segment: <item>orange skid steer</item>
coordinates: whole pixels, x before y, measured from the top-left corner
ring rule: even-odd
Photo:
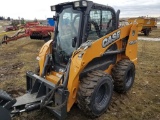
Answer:
[[[85,115],[92,117],[98,117],[106,111],[112,98],[113,90],[122,94],[130,90],[134,82],[135,74],[135,66],[137,63],[137,36],[138,32],[137,28],[137,24],[132,24],[119,28],[118,27],[120,10],[116,11],[111,7],[95,3],[91,1],[81,0],[82,1],[69,2],[51,6],[51,10],[56,12],[56,16],[54,16],[55,24],[55,29],[54,38],[43,45],[37,58],[39,65],[37,72],[26,72],[26,87],[27,93],[15,99],[10,97],[6,92],[2,91],[0,93],[0,115],[3,120],[9,120],[10,116],[14,116],[19,113],[33,111],[33,110],[47,108],[60,120],[64,120],[74,104],[78,105],[79,109],[83,111]]]

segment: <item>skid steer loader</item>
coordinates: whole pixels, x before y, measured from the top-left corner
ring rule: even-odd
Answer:
[[[122,93],[127,92],[133,85],[135,74],[135,66],[137,62],[137,24],[132,24],[119,28],[118,29],[119,19],[119,9],[116,13],[112,7],[98,4],[91,1],[81,0],[82,1],[69,2],[51,6],[51,11],[55,11],[56,15],[52,18],[55,20],[55,31],[54,38],[43,45],[37,58],[39,62],[39,67],[35,73],[30,71],[26,73],[26,87],[27,91],[24,95],[14,99],[4,91],[0,90],[0,116],[1,120],[9,120],[11,117],[23,112],[27,112],[38,109],[46,108],[54,114],[58,119],[62,120],[66,118],[67,114],[71,109],[74,104],[77,104],[80,109],[87,115],[93,118],[101,115],[106,111],[111,101],[113,90]]]

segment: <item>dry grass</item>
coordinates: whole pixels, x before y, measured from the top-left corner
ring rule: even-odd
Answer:
[[[10,24],[10,21],[6,21],[0,20],[0,26],[2,26]]]
[[[15,86],[19,87],[24,88],[25,80],[25,75],[26,71],[32,70],[33,71],[37,63],[36,58],[36,57],[38,54],[40,48],[44,43],[44,41],[40,41],[26,40],[30,38],[25,38],[27,39],[22,39],[17,41],[11,42],[8,44],[7,45],[3,44],[4,45],[0,46],[0,88],[4,89],[5,90],[11,90],[15,88]]]

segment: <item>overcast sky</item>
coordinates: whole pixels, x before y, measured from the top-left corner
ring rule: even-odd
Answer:
[[[0,11],[0,16],[4,16],[6,17],[10,16],[12,18],[17,19],[18,17],[26,19],[36,19],[34,18],[41,19],[46,19],[47,17],[51,17],[53,16],[53,12],[50,11],[50,6],[53,5],[64,2],[72,1],[74,0],[3,0],[2,2],[1,0]],[[160,0],[119,0],[93,0],[94,2],[111,6],[115,8],[115,10],[120,9],[121,11],[120,17],[130,17],[147,16],[147,15],[150,17],[160,17]]]

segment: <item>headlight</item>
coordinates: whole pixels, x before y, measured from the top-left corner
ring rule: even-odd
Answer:
[[[74,7],[80,7],[80,2],[78,1],[76,2],[74,2]]]
[[[51,11],[56,11],[56,7],[55,6],[51,6]]]

